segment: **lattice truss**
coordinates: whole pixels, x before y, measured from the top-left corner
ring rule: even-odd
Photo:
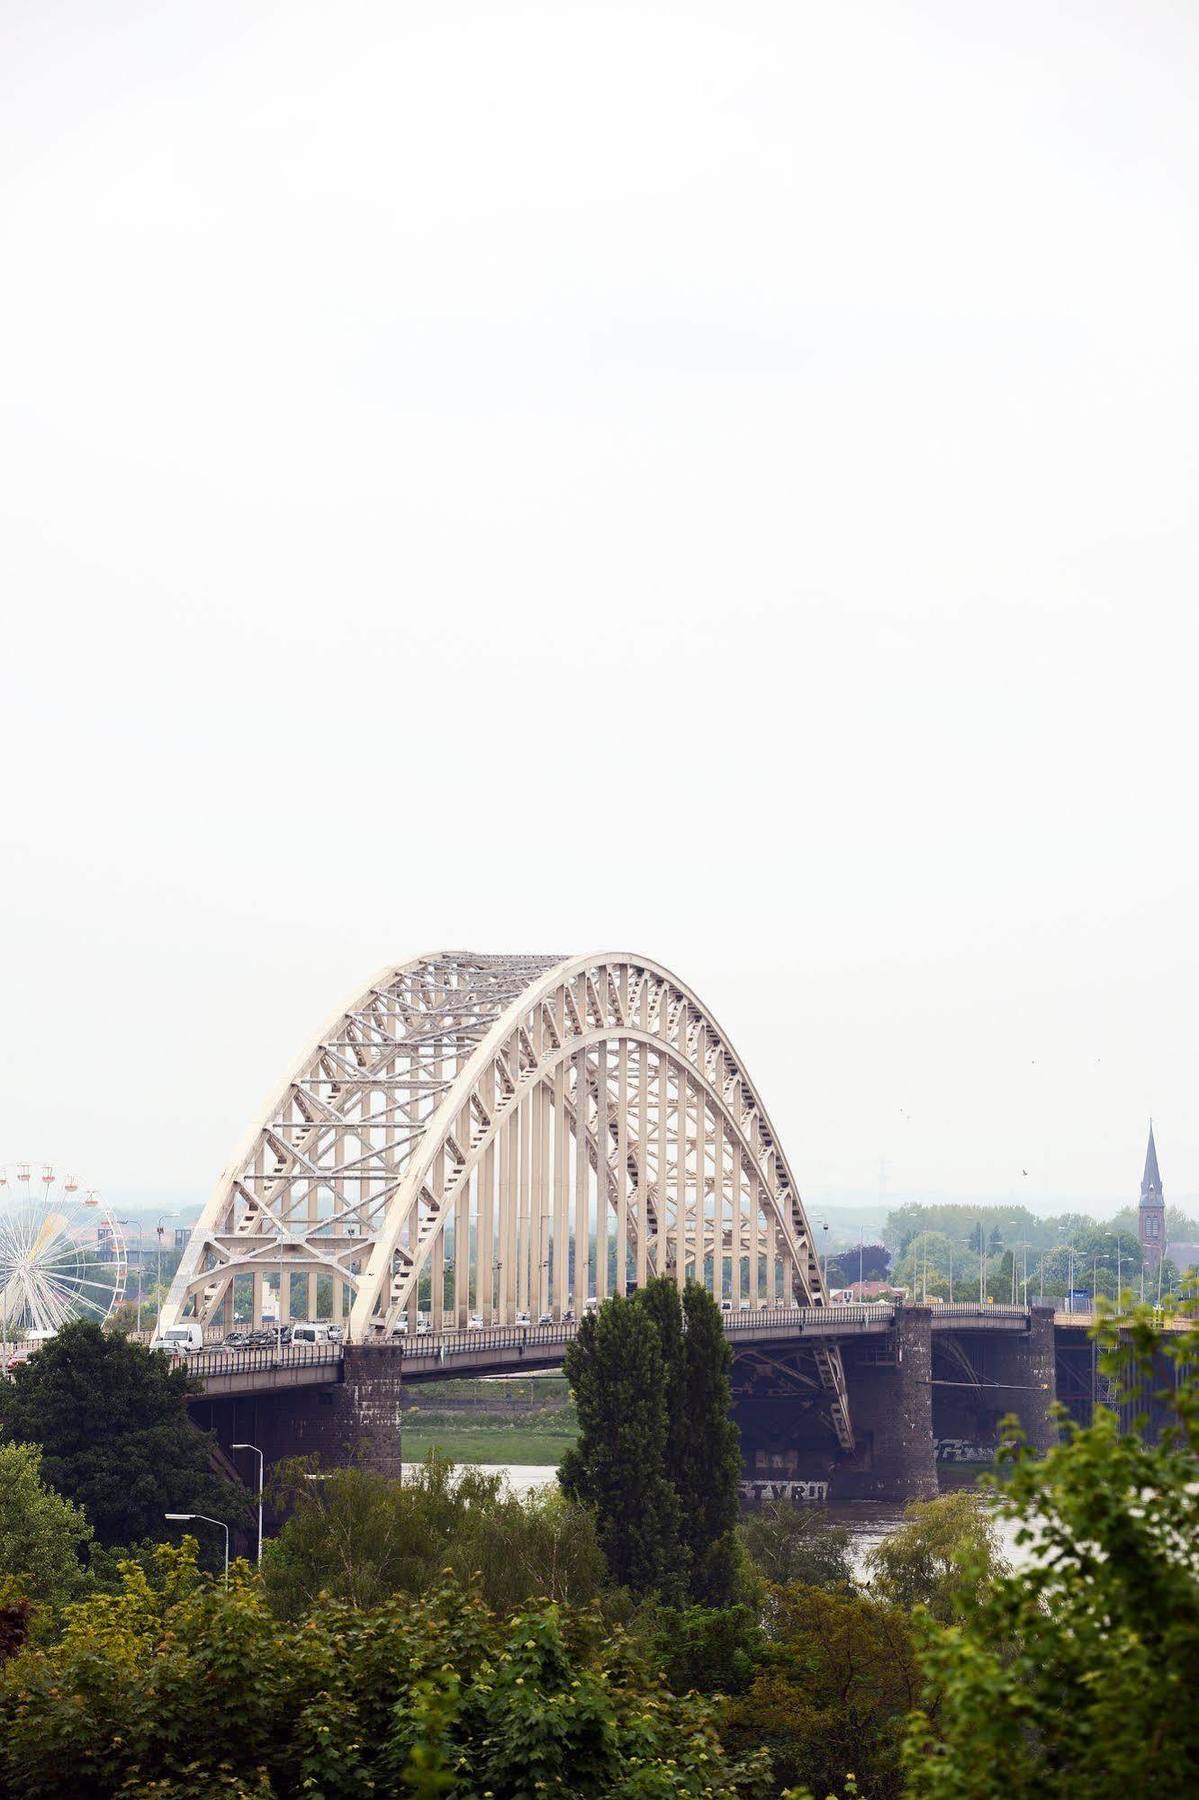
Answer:
[[[689,989],[656,964],[616,954],[584,959],[443,952],[386,971],[322,1035],[219,1184],[194,1231],[164,1309],[164,1324],[183,1317],[231,1325],[236,1282],[247,1286],[255,1324],[262,1320],[264,1292],[281,1282],[285,1317],[346,1317],[355,1342],[390,1333],[402,1313],[428,1316],[433,1329],[513,1323],[523,1313],[554,1318],[662,1273],[700,1280],[737,1308],[773,1303],[823,1304],[826,1297],[800,1194],[761,1101],[723,1033]],[[842,1414],[845,1388],[838,1352],[822,1351],[822,1379]]]

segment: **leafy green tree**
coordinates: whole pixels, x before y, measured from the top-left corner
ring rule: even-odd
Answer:
[[[41,1450],[31,1444],[4,1444],[0,1446],[0,1577],[6,1578],[8,1588],[32,1600],[59,1604],[77,1594],[85,1578],[80,1556],[93,1534],[84,1512],[41,1482]]]
[[[741,1577],[737,1521],[741,1460],[737,1429],[731,1417],[731,1355],[718,1305],[705,1287],[689,1281],[681,1296],[672,1278],[651,1279],[631,1300],[610,1299],[592,1320],[585,1319],[565,1363],[579,1409],[580,1441],[559,1472],[565,1491],[596,1505],[603,1547],[616,1578],[640,1593],[656,1591],[665,1599],[682,1597],[682,1581],[691,1600],[707,1606],[727,1604],[735,1598]],[[627,1480],[650,1495],[648,1551],[637,1539]]]
[[[606,1302],[595,1314],[584,1317],[565,1357],[565,1369],[575,1397],[579,1423],[579,1442],[567,1452],[558,1470],[562,1491],[570,1498],[595,1509],[599,1541],[613,1580],[639,1594],[656,1593],[669,1604],[685,1598],[688,1556],[681,1532],[679,1500],[667,1474],[668,1423],[665,1372],[658,1327],[648,1305],[617,1297]]]
[[[799,1585],[831,1591],[849,1591],[854,1583],[850,1533],[844,1526],[831,1522],[821,1510],[798,1506],[788,1499],[768,1500],[748,1514],[741,1526],[742,1538],[752,1565],[763,1578],[774,1585]]]
[[[689,1583],[692,1600],[707,1606],[729,1605],[736,1596],[740,1579],[740,1548],[737,1533],[741,1460],[739,1433],[732,1417],[731,1353],[718,1304],[705,1287],[688,1282],[681,1297],[685,1322],[680,1411],[682,1423],[681,1441],[667,1472],[679,1500],[683,1538],[690,1554]]]
[[[903,1789],[901,1758],[905,1720],[922,1693],[922,1677],[908,1620],[899,1609],[857,1594],[835,1594],[796,1586],[774,1590],[770,1609],[772,1642],[763,1654],[749,1691],[728,1706],[722,1736],[733,1750],[764,1747],[772,1758],[775,1778],[781,1787],[801,1786],[820,1796],[855,1791],[874,1800],[897,1800]],[[846,1778],[851,1770],[859,1785],[854,1790]]]
[[[856,1285],[860,1279],[867,1282],[876,1280],[883,1281],[887,1279],[890,1266],[890,1253],[885,1245],[880,1243],[869,1243],[841,1251],[828,1260],[828,1277],[831,1285],[837,1287]]]
[[[765,1646],[762,1628],[754,1608],[745,1602],[732,1606],[713,1608],[694,1606],[678,1609],[655,1609],[651,1639],[653,1665],[661,1670],[673,1692],[731,1696],[747,1690]]]
[[[926,1681],[939,1698],[936,1715],[916,1719],[907,1748],[909,1791],[915,1800],[1075,1800],[1122,1800],[1130,1794],[1181,1795],[1199,1790],[1199,1587],[1199,1330],[1169,1337],[1156,1330],[1148,1307],[1131,1319],[1120,1350],[1111,1325],[1102,1329],[1106,1366],[1118,1381],[1128,1381],[1130,1361],[1147,1373],[1155,1353],[1176,1361],[1179,1381],[1161,1396],[1174,1415],[1164,1441],[1149,1445],[1139,1434],[1121,1435],[1116,1415],[1104,1410],[1084,1429],[1058,1411],[1066,1440],[1038,1461],[1022,1446],[994,1502],[1037,1550],[1028,1566],[1002,1575],[989,1586],[971,1577],[952,1623],[920,1625]]]
[[[497,1610],[508,1611],[535,1595],[584,1605],[598,1596],[606,1573],[591,1514],[555,1493],[519,1498],[508,1494],[499,1475],[476,1470],[457,1470],[447,1461],[431,1456],[412,1480],[403,1483],[356,1467],[315,1476],[312,1464],[301,1459],[281,1466],[273,1485],[275,1505],[290,1513],[278,1535],[264,1548],[263,1571],[269,1601],[280,1617],[302,1618],[323,1592],[360,1611],[382,1603],[394,1593],[423,1594],[449,1569]]]
[[[43,1477],[57,1492],[83,1508],[100,1544],[117,1545],[166,1536],[162,1515],[168,1511],[204,1511],[233,1525],[249,1522],[252,1510],[245,1490],[210,1470],[211,1439],[190,1424],[184,1400],[192,1388],[184,1371],[171,1367],[166,1358],[81,1320],[67,1325],[17,1371],[13,1380],[0,1385],[0,1441],[41,1445]]]
[[[194,1543],[183,1553],[163,1546],[159,1580],[130,1564],[120,1596],[98,1595],[71,1608],[59,1642],[22,1651],[0,1669],[0,1790],[31,1800],[112,1800],[154,1795],[155,1800],[273,1800],[318,1793],[325,1800],[363,1800],[371,1794],[561,1800],[670,1800],[761,1793],[763,1758],[735,1762],[720,1748],[710,1701],[670,1695],[621,1632],[607,1632],[597,1618],[538,1599],[503,1621],[451,1582],[421,1599],[401,1594],[370,1610],[328,1600],[298,1626],[275,1618],[253,1573],[236,1564],[228,1594],[218,1584],[188,1580]]]
[[[1006,1570],[993,1510],[978,1491],[964,1489],[927,1501],[915,1501],[905,1509],[904,1523],[868,1553],[869,1586],[874,1595],[905,1610],[921,1605],[938,1619],[949,1619],[963,1596],[963,1584],[969,1582],[971,1601],[980,1602],[997,1576]]]

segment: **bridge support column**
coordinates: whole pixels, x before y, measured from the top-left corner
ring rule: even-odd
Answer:
[[[398,1478],[401,1472],[401,1419],[402,1353],[400,1348],[346,1346],[342,1380],[325,1385],[281,1387],[239,1395],[198,1397],[187,1404],[194,1424],[214,1432],[226,1453],[237,1440],[261,1447],[268,1468],[289,1457],[316,1455],[325,1470],[353,1465]]]
[[[886,1342],[848,1341],[843,1346],[851,1416],[856,1440],[854,1452],[834,1466],[829,1498],[903,1500],[933,1498],[938,1493],[932,1415],[932,1337],[930,1308],[906,1305],[897,1309],[895,1327]]]

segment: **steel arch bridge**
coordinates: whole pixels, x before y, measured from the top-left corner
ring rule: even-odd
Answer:
[[[488,955],[444,950],[383,971],[320,1035],[223,1174],[191,1236],[163,1310],[162,1324],[233,1325],[235,1283],[261,1324],[265,1289],[279,1282],[285,1317],[344,1320],[355,1343],[385,1339],[423,1312],[434,1331],[582,1314],[587,1304],[660,1275],[699,1280],[738,1310],[785,1302],[818,1307],[828,1300],[798,1187],[758,1093],[719,1025],[690,989],[657,963],[620,952],[581,957]],[[822,1345],[817,1353],[820,1379],[839,1440],[852,1444],[840,1354]]]

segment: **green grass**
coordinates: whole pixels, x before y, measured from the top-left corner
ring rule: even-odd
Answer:
[[[414,1426],[403,1429],[402,1451],[405,1462],[421,1462],[431,1448],[457,1463],[532,1465],[557,1465],[564,1453],[576,1441],[577,1431],[568,1428],[555,1432],[523,1430],[519,1427],[478,1427],[438,1426],[419,1430]]]

